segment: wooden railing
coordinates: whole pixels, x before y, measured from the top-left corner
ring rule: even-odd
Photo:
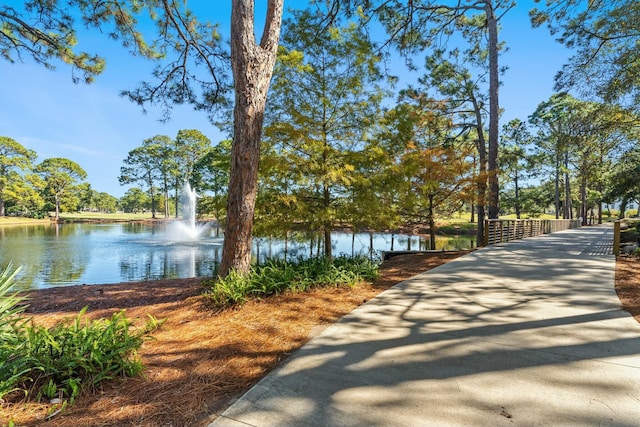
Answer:
[[[493,244],[515,240],[547,234],[568,229],[580,227],[580,220],[564,219],[553,220],[543,219],[531,219],[515,220],[496,219],[492,220],[485,220],[484,246]]]

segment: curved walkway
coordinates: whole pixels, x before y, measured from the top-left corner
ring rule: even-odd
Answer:
[[[261,381],[218,418],[209,427],[286,426],[637,426],[640,421],[640,325],[626,312],[621,310],[614,288],[615,259],[611,252],[612,228],[604,226],[578,229],[484,248],[408,280],[379,295],[315,337],[284,364]]]

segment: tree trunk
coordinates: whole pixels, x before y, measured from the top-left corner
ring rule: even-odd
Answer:
[[[324,254],[327,259],[331,260],[332,258],[331,232],[332,231],[333,223],[325,221],[323,226],[324,238]],[[329,210],[330,204],[330,192],[329,188],[326,183],[323,188],[323,206],[325,211]]]
[[[155,189],[153,183],[153,179],[150,172],[149,172],[148,177],[149,191],[150,197],[152,216],[153,219],[156,219],[156,206]]]
[[[599,225],[603,224],[603,204],[602,200],[598,200],[597,206],[598,208],[598,223]]]
[[[488,197],[489,219],[497,219],[499,215],[499,193],[498,170],[498,147],[499,137],[498,133],[499,125],[499,100],[498,96],[499,86],[498,51],[498,20],[494,13],[493,0],[485,0],[485,10],[488,30],[489,50],[489,128],[488,155],[488,179],[489,185]]]
[[[429,197],[429,213],[428,211],[429,219],[429,224],[430,246],[430,250],[436,250],[436,244],[435,240],[436,236],[435,223],[433,207],[433,197],[431,194]]]
[[[470,222],[473,223],[475,222],[475,205],[474,201],[471,202],[470,211],[471,209],[470,216]]]
[[[515,190],[515,205],[516,217],[517,219],[521,219],[520,195],[519,179],[518,172],[517,168],[516,168],[514,180]]]
[[[175,218],[178,218],[179,216],[180,199],[180,195],[179,191],[180,187],[178,179],[176,179],[175,185],[174,202],[175,214]],[[168,208],[169,204],[167,204]]]
[[[560,207],[560,161],[557,154],[556,156],[555,169],[555,219],[559,219]]]
[[[232,146],[229,189],[228,193],[226,229],[219,275],[224,278],[232,269],[241,273],[247,273],[250,269],[252,233],[257,185],[258,168],[263,120],[267,94],[275,63],[283,11],[283,0],[269,0],[264,30],[260,44],[256,44],[254,32],[254,0],[233,0],[231,22],[231,59],[234,82],[235,97],[234,116],[234,134]]]
[[[625,212],[629,201],[627,197],[624,197],[621,201],[619,206],[620,212],[619,210],[619,215],[618,219],[622,219],[625,218]]]
[[[597,185],[598,192],[599,196],[597,203],[598,211],[598,224],[603,224],[603,202],[601,198],[604,192],[604,185],[600,180]],[[604,156],[602,154],[600,157],[600,164],[605,164]]]
[[[168,219],[170,209],[169,207],[170,201],[168,183],[165,177],[163,181],[164,201],[164,212],[165,210],[164,217]]]
[[[485,204],[487,184],[486,181],[486,155],[485,158],[480,160],[480,174],[476,186],[478,201],[476,206],[477,222],[476,245],[480,247],[484,246],[485,220]]]
[[[569,156],[568,151],[565,151],[564,156],[564,182],[565,198],[565,202],[563,208],[563,219],[572,219],[573,215],[571,199],[571,193],[570,178],[568,170],[569,164]]]
[[[585,226],[588,224],[587,221],[588,208],[587,201],[587,180],[585,175],[583,174],[581,178],[580,189],[581,208],[580,209],[581,225]]]
[[[369,235],[369,250],[370,260],[373,260],[374,248],[374,237],[372,232],[370,232]]]
[[[355,234],[356,232],[354,228],[352,231],[351,248],[351,256],[354,257],[355,255]]]
[[[484,125],[481,108],[476,98],[472,94],[471,99],[474,108],[475,122],[477,137],[475,144],[478,155],[478,174],[476,178],[477,199],[476,201],[477,223],[476,245],[480,247],[484,245],[486,195],[487,191],[487,149],[484,131]]]
[[[480,110],[474,101],[474,103],[476,118],[478,125],[477,130],[478,138],[476,141],[476,147],[478,154],[478,174],[476,182],[477,200],[476,206],[477,218],[477,226],[476,245],[479,247],[484,246],[485,210],[485,206],[487,187],[487,155],[486,144],[483,131],[482,132],[483,124]]]
[[[470,210],[471,210],[470,215],[470,222],[473,223],[475,222],[475,200],[476,200],[475,196],[472,196]],[[477,158],[474,153],[473,158],[473,168],[475,174],[477,170]],[[477,175],[475,178],[477,179]]]
[[[331,235],[331,227],[325,225],[324,230],[324,253],[327,258],[327,259],[332,260],[332,256]]]

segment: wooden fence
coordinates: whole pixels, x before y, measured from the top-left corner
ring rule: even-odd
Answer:
[[[564,219],[551,220],[545,219],[530,219],[516,220],[494,219],[485,221],[484,245],[487,246],[493,244],[542,235],[564,230],[580,227],[580,220]]]

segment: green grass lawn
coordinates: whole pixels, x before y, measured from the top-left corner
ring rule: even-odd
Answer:
[[[522,215],[520,219],[555,219],[555,215],[549,214],[542,214],[542,215],[534,217],[530,217],[526,215]],[[508,215],[503,215],[498,219],[508,219],[513,220],[517,219],[516,214],[510,214]]]
[[[74,221],[72,220],[115,221],[130,221],[151,219],[151,214],[149,213],[140,214],[122,213],[115,213],[111,214],[105,213],[100,213],[82,212],[80,213],[64,213],[60,214],[60,219]],[[42,224],[46,224],[51,222],[52,218],[37,219],[22,217],[8,217],[4,216],[0,218],[0,226],[7,225],[19,225]]]
[[[0,217],[0,226],[7,225],[37,224],[50,223],[50,219],[37,219],[18,217]]]
[[[61,213],[59,217],[63,220],[88,220],[121,221],[127,221],[151,219],[151,213],[141,213],[137,214],[131,213],[105,213],[81,212],[79,213]]]

